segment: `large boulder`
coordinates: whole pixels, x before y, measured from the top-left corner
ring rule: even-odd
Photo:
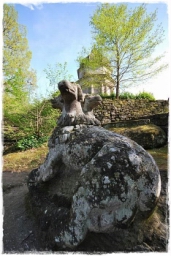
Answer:
[[[112,127],[112,125],[108,128],[109,130],[127,137],[133,140],[146,149],[158,148],[159,147],[166,145],[167,141],[167,137],[165,132],[160,127],[153,124],[148,124],[144,125],[141,125],[129,127]]]
[[[129,228],[132,222],[136,222],[137,226],[150,216],[155,207],[160,194],[160,176],[159,171],[152,157],[140,146],[132,140],[99,127],[93,126],[87,127],[78,125],[61,128],[56,128],[53,133],[49,142],[50,148],[49,153],[44,164],[37,169],[31,172],[28,183],[33,212],[40,224],[41,228],[46,234],[46,239],[52,247],[63,248],[74,248],[84,241],[88,232],[101,233],[107,233],[115,232],[115,230]]]

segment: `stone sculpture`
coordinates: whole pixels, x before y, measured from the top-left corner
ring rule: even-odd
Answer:
[[[92,97],[94,99],[92,100],[90,95],[90,97],[85,97],[85,102],[84,99],[85,94],[84,96],[83,94],[80,85],[75,83],[71,83],[65,80],[62,80],[58,85],[61,95],[53,100],[52,101],[52,106],[53,106],[62,110],[62,114],[58,121],[58,125],[64,127],[64,126],[80,124],[99,125],[100,125],[100,122],[96,119],[94,115],[90,113],[94,107],[101,103],[101,98],[100,96]],[[83,103],[83,100],[85,107],[82,109],[81,103]],[[90,98],[88,101],[92,103],[87,104],[88,98]],[[85,114],[84,114],[83,109],[86,109],[85,110]],[[94,104],[92,104],[93,101]]]
[[[62,112],[63,106],[63,100],[61,95],[59,95],[59,96],[52,99],[51,100],[52,107],[56,109],[60,109]]]
[[[84,96],[84,100],[82,106],[83,111],[85,114],[86,115],[87,115],[92,118],[95,118],[93,111],[93,109],[99,105],[101,105],[102,99],[99,95],[95,95],[85,94],[82,96]]]
[[[59,106],[62,110],[62,114],[58,122],[58,127],[55,128],[49,140],[49,152],[45,161],[38,169],[32,171],[29,176],[28,183],[32,204],[38,213],[39,218],[43,216],[47,220],[46,231],[48,237],[53,245],[59,246],[59,248],[75,248],[84,240],[88,231],[99,233],[108,233],[113,232],[118,229],[127,228],[133,222],[138,219],[146,219],[152,212],[156,204],[160,194],[161,184],[159,171],[153,159],[143,148],[133,141],[125,137],[106,130],[99,126],[99,122],[97,121],[92,113],[93,108],[101,98],[94,98],[95,104],[92,96],[83,96],[80,86],[64,80],[59,83],[59,89],[61,93]],[[43,202],[37,197],[43,194],[45,198]],[[41,190],[42,184],[48,184],[45,190]]]
[[[91,118],[95,119],[94,112],[93,114],[93,109],[99,105],[103,104],[102,103],[102,99],[99,95],[95,95],[85,94],[83,92],[83,100],[81,102],[82,109],[85,115],[91,116]],[[51,100],[52,106],[52,107],[56,109],[60,109],[62,112],[63,108],[64,102],[61,95],[58,95],[60,96],[54,98]]]

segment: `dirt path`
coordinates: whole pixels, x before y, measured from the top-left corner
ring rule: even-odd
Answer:
[[[46,250],[40,246],[38,237],[36,235],[36,226],[32,219],[28,215],[26,211],[26,198],[28,191],[26,182],[28,176],[28,172],[13,173],[11,172],[3,172],[3,186],[4,222],[3,226],[4,230],[4,236],[3,240],[4,246],[4,252],[12,252],[37,251],[42,251]]]
[[[36,235],[36,231],[37,227],[32,218],[28,214],[26,200],[28,192],[27,186],[26,181],[27,183],[28,172],[14,173],[5,171],[3,174],[3,185],[4,223],[3,227],[4,229],[3,235],[4,253],[20,253],[28,251],[33,253],[43,251],[49,251],[48,248],[44,248],[41,243],[40,238]],[[159,201],[159,206],[164,216],[166,216],[167,208],[165,199],[167,192],[167,171],[161,171],[162,184],[162,188],[161,197]]]

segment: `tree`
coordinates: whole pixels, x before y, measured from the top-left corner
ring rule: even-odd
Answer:
[[[97,9],[91,18],[90,23],[93,29],[93,37],[96,47],[98,47],[97,58],[98,60],[98,52],[102,53],[110,62],[112,70],[112,74],[116,87],[116,97],[119,98],[119,91],[121,87],[129,86],[136,83],[148,80],[163,70],[167,65],[162,63],[162,61],[164,54],[156,56],[155,51],[156,47],[164,40],[164,31],[161,25],[156,24],[157,16],[157,11],[147,14],[146,5],[143,4],[133,9],[129,9],[127,4],[121,4],[117,5],[113,4],[101,4]]]
[[[5,116],[4,123],[4,137],[5,141],[10,142],[10,147],[8,146],[5,150],[4,154],[11,152],[19,150],[25,150],[29,148],[37,147],[44,143],[48,141],[48,137],[49,137],[53,129],[55,128],[57,119],[60,115],[60,111],[56,109],[52,108],[50,99],[34,99],[34,102],[23,112],[19,111],[15,112],[15,109],[11,109],[13,114],[8,117],[7,113]]]
[[[43,70],[45,71],[46,77],[49,81],[49,84],[52,88],[53,86],[53,93],[56,93],[57,88],[57,84],[62,80],[65,79],[71,81],[73,78],[73,76],[69,74],[68,70],[67,69],[67,62],[63,62],[65,63],[56,63],[55,66],[53,66],[49,64],[47,68]]]
[[[28,41],[26,37],[26,30],[25,26],[18,24],[18,15],[13,5],[4,4],[3,13],[3,84],[4,86],[3,103],[4,124],[5,128],[4,133],[4,138],[17,138],[25,135],[29,124],[28,116],[25,115],[31,106],[29,99],[29,93],[33,93],[32,92],[36,84],[36,72],[30,69],[30,62],[32,54],[28,46]]]
[[[28,41],[26,37],[26,27],[18,23],[18,14],[13,5],[4,4],[3,15],[3,65],[4,87],[4,92],[11,96],[13,95],[18,98],[21,98],[21,96],[26,97],[28,87],[36,84],[36,75],[34,71],[30,69],[30,63],[32,55],[31,51],[29,49],[28,45]]]
[[[49,136],[52,130],[56,125],[57,118],[59,117],[60,113],[60,111],[56,109],[52,108],[51,102],[50,99],[39,99],[41,100],[35,99],[34,102],[29,110],[28,109],[27,116],[29,120],[29,126],[31,129],[32,134],[36,136],[38,138]]]

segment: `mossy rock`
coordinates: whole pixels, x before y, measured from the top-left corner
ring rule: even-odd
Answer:
[[[114,128],[112,127],[107,129],[114,132],[125,136],[133,140],[143,147],[143,148],[148,149],[157,148],[163,146],[167,143],[167,138],[165,133],[161,128],[157,126],[152,124],[147,124],[149,125],[142,125],[135,127],[126,127]]]

